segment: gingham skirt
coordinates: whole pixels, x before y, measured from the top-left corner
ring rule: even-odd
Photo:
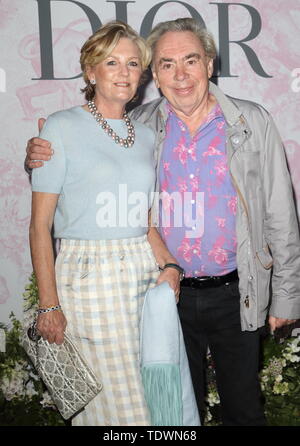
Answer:
[[[140,373],[139,356],[139,322],[145,294],[148,288],[155,285],[159,272],[156,262],[146,236],[117,240],[62,240],[56,263],[56,276],[58,293],[61,305],[67,320],[67,331],[103,385],[102,391],[86,406],[84,411],[75,416],[72,421],[73,426],[128,426],[149,425],[150,419],[144,396]]]

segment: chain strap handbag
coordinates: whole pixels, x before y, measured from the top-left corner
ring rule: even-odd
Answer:
[[[37,371],[40,377],[45,384],[52,398],[63,418],[68,419],[74,415],[87,405],[101,390],[102,386],[68,335],[64,334],[64,341],[61,345],[51,344],[39,335],[36,328],[36,318],[33,323],[24,331],[21,341],[22,345]]]

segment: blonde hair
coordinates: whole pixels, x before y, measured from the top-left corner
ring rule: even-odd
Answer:
[[[81,50],[80,62],[86,87],[81,90],[85,95],[86,100],[90,100],[94,98],[95,94],[95,86],[91,84],[87,75],[87,66],[91,67],[96,65],[101,62],[109,56],[116,46],[121,38],[127,38],[133,41],[139,49],[141,66],[143,71],[145,71],[151,62],[151,51],[143,38],[128,25],[120,21],[110,21],[93,34],[84,44]]]
[[[178,18],[180,19],[158,23],[153,29],[147,39],[147,42],[151,49],[154,61],[154,57],[156,46],[158,41],[165,33],[170,32],[180,32],[189,31],[193,33],[199,40],[204,49],[206,57],[210,59],[215,59],[217,54],[216,47],[213,36],[208,32],[206,28],[199,24],[195,19],[191,18]]]

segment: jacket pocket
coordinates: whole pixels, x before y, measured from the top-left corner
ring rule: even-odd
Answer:
[[[268,246],[265,246],[264,248],[256,252],[256,256],[263,267],[263,268],[267,270],[271,268],[273,264],[273,259],[270,253]]]

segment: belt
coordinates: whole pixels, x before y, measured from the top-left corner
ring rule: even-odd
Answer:
[[[197,277],[185,278],[180,282],[181,286],[185,287],[198,288],[217,287],[226,284],[237,281],[239,279],[238,275],[237,270],[235,270],[223,276],[201,276]]]

